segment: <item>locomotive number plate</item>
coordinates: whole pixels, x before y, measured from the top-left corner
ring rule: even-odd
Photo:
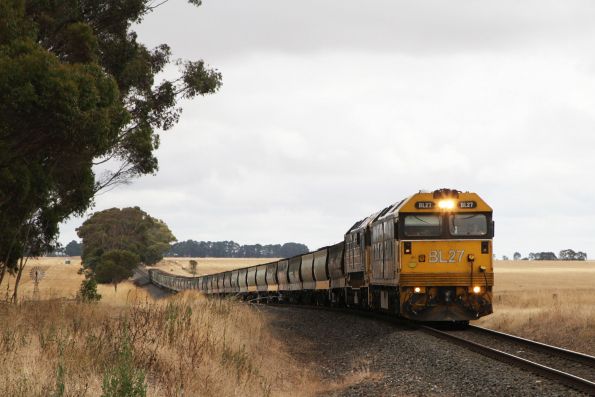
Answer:
[[[418,209],[433,209],[434,207],[434,202],[430,201],[419,201],[415,203],[415,207]]]
[[[459,208],[466,209],[472,209],[477,207],[477,203],[474,201],[460,201],[459,204]]]
[[[462,261],[464,254],[464,250],[456,250],[452,249],[447,251],[436,250],[432,250],[429,252],[428,261],[430,263],[457,263]]]

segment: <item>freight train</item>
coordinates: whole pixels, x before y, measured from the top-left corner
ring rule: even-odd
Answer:
[[[248,300],[308,303],[322,305],[340,305],[391,313],[412,320],[437,322],[442,321],[464,323],[492,313],[492,290],[494,283],[492,244],[494,233],[493,210],[475,193],[441,188],[432,192],[419,192],[356,222],[345,234],[342,242],[308,253],[263,264],[199,277],[175,276],[153,268],[149,271],[151,283],[175,291],[193,289],[212,296],[234,296]]]

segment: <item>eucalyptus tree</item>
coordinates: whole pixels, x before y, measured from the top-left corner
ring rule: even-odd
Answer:
[[[102,262],[106,254],[112,251],[124,251],[132,253],[138,257],[131,266],[131,270],[141,263],[148,265],[155,264],[163,258],[163,254],[170,249],[170,244],[176,240],[169,228],[164,222],[151,216],[137,207],[113,208],[97,212],[90,216],[77,230],[78,235],[82,240],[82,260],[84,267],[96,271],[98,264]],[[119,259],[116,263],[122,263]]]
[[[74,214],[83,214],[90,206],[96,193],[141,175],[155,173],[159,167],[153,151],[160,145],[158,132],[172,128],[178,122],[181,112],[178,101],[216,92],[221,84],[221,74],[201,60],[174,60],[169,45],[161,44],[151,50],[139,41],[132,27],[161,5],[149,0],[1,0],[0,5],[0,229],[0,283],[7,270],[18,274],[18,280],[26,262],[23,258],[51,251],[55,244],[59,223]],[[179,74],[171,79],[159,79],[159,74],[171,63],[178,65]],[[95,174],[98,165],[104,169],[100,175]],[[200,1],[190,0],[193,5],[200,5]]]

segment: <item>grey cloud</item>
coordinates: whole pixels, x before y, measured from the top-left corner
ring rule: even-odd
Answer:
[[[299,52],[356,50],[402,52],[418,54],[425,53],[492,50],[534,45],[539,41],[557,42],[564,46],[573,46],[590,31],[592,35],[595,6],[589,1],[501,1],[493,2],[459,1],[397,1],[387,0],[363,2],[337,0],[329,1],[311,0],[296,2],[268,0],[217,0],[204,2],[202,7],[195,9],[181,1],[170,2],[144,21],[139,31],[145,39],[153,43],[175,41],[177,51],[185,56],[197,53],[214,59],[233,57],[255,51]]]
[[[156,14],[140,32],[143,39],[171,42],[179,56],[205,56],[223,71],[225,83],[219,94],[186,104],[181,123],[173,131],[163,134],[159,152],[160,170],[156,177],[146,177],[99,197],[95,209],[139,205],[156,217],[163,218],[180,239],[233,239],[242,243],[300,241],[313,248],[338,241],[345,230],[355,221],[420,189],[451,187],[478,192],[494,207],[497,225],[496,252],[500,254],[573,248],[595,253],[595,211],[592,205],[595,189],[589,182],[595,162],[591,152],[595,144],[595,103],[592,55],[582,48],[593,36],[591,3],[571,2],[380,2],[370,3],[336,2],[249,2],[213,1],[192,13],[175,1],[164,6],[170,15]],[[68,241],[80,220],[74,220],[63,227],[63,241]]]

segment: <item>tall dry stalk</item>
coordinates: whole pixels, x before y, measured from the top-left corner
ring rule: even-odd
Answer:
[[[272,337],[261,315],[240,303],[224,300],[207,300],[194,293],[185,293],[162,302],[146,301],[137,302],[128,307],[116,308],[101,304],[87,304],[59,301],[39,301],[0,306],[0,370],[3,375],[0,379],[0,395],[61,396],[93,396],[101,394],[105,377],[114,372],[124,345],[130,345],[131,367],[146,374],[147,396],[286,395],[309,395],[315,386],[308,387],[309,376],[306,370],[299,368]]]

